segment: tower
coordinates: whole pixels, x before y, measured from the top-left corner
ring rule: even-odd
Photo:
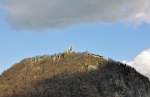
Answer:
[[[71,45],[68,50],[68,52],[72,52],[73,50],[73,49],[72,45]]]
[[[73,46],[72,45],[68,48],[67,52],[68,54],[73,52]]]

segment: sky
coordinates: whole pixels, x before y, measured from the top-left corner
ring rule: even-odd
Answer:
[[[52,54],[61,52],[65,51],[68,47],[72,45],[75,50],[80,52],[87,51],[109,57],[115,60],[121,61],[126,63],[135,68],[141,73],[147,76],[150,76],[150,19],[150,11],[148,10],[150,7],[150,0],[110,0],[59,0],[6,0],[4,1],[0,1],[0,73],[9,68],[14,64],[20,61],[25,58],[39,55]],[[139,6],[142,4],[144,6]]]

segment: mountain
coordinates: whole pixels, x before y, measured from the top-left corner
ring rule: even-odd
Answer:
[[[75,52],[70,50],[63,53],[55,54],[50,56],[50,55],[39,56],[25,59],[18,63],[14,65],[0,76],[0,97],[150,97],[150,82],[148,78],[144,76],[139,73],[133,68],[119,62],[114,61],[110,59],[107,59],[102,56],[97,55],[87,52]]]

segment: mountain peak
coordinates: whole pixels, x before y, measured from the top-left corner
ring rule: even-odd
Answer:
[[[135,69],[125,65],[119,62],[114,61],[110,59],[108,60],[102,56],[87,52],[77,52],[73,51],[72,46],[67,52],[51,55],[35,56],[37,57],[27,58],[16,64],[11,68],[3,73],[0,79],[0,97],[75,97],[130,97],[150,97],[150,83],[148,79],[142,75],[138,73]]]

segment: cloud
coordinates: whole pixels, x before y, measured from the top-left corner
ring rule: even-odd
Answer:
[[[144,22],[149,23],[150,21],[150,10],[149,12],[150,6],[150,0],[7,0],[3,1],[0,1],[0,6],[4,7],[3,8],[8,14],[7,16],[9,24],[15,28],[24,29],[38,29],[53,28],[64,27],[69,26],[73,24],[88,23],[98,22],[103,23],[108,23],[124,21],[140,22]]]
[[[150,49],[148,49],[142,52],[134,58],[134,60],[127,62],[126,60],[125,64],[126,63],[133,67],[139,72],[150,78]]]

